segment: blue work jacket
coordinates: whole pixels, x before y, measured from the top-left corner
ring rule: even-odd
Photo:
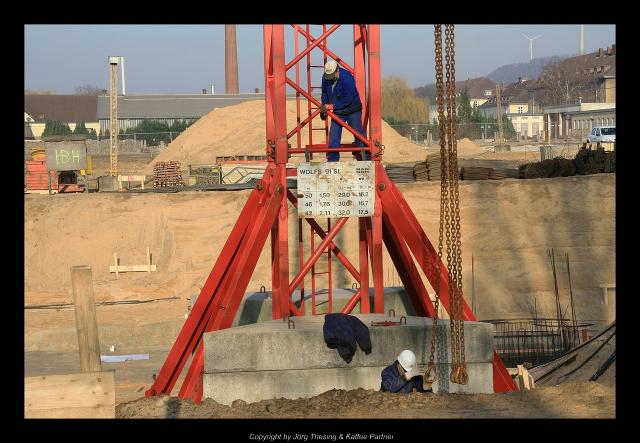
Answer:
[[[324,316],[323,332],[325,343],[332,349],[337,348],[340,355],[347,363],[350,363],[357,349],[357,344],[367,354],[371,353],[372,346],[368,327],[358,318],[347,314],[337,313],[331,313]]]
[[[397,368],[398,362],[397,359],[394,363],[384,369],[381,374],[381,386],[380,391],[398,393],[411,393],[414,387],[419,392],[425,392],[423,385],[423,377],[419,375],[414,377],[407,381],[399,372]]]
[[[334,108],[334,113],[341,115],[346,115],[363,110],[360,97],[356,87],[353,75],[343,68],[339,67],[339,77],[336,81],[335,87],[332,92],[332,85],[331,81],[326,80],[323,74],[322,79],[322,91],[321,100],[322,104],[332,104]]]

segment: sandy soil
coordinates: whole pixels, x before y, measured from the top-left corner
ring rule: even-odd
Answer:
[[[188,298],[199,292],[250,191],[228,192],[185,192],[174,194],[121,194],[25,195],[25,304],[50,303],[60,300],[70,301],[69,267],[86,263],[92,267],[96,300],[145,299],[176,296],[183,300],[180,316]],[[615,177],[612,173],[593,176],[546,179],[460,182],[463,256],[464,288],[472,288],[471,258],[474,254],[474,288],[479,318],[503,318],[509,316],[531,316],[535,296],[539,315],[554,313],[553,281],[548,262],[547,249],[555,246],[560,261],[569,252],[576,306],[580,318],[592,319],[602,311],[598,285],[615,280]],[[398,186],[429,236],[434,242],[438,233],[439,183],[420,182]],[[121,274],[119,279],[108,272],[115,251],[123,264],[144,264],[148,245],[158,272]],[[248,288],[256,291],[261,285],[270,286],[270,253],[264,249]],[[358,257],[354,247],[357,234],[356,224],[350,222],[335,240],[348,257]],[[334,284],[350,287],[352,282],[342,266],[335,266]],[[397,285],[399,281],[385,252],[385,285]],[[558,272],[563,305],[568,292],[566,274],[563,267]],[[290,252],[292,271],[299,265],[293,240]],[[295,232],[296,218],[293,209],[290,213],[290,231]]]
[[[215,162],[216,156],[247,155],[265,155],[265,105],[263,100],[256,100],[213,110],[201,118],[172,142],[146,167],[147,173],[151,173],[153,162],[175,160],[182,162],[185,167],[189,164],[210,164]],[[384,121],[382,127],[385,161],[390,163],[402,161],[418,161],[425,159],[425,150],[400,135]],[[291,100],[287,102],[287,114],[288,128],[296,127],[296,112],[295,101]],[[308,126],[301,131],[301,146],[308,144]],[[343,130],[342,143],[352,143],[354,137],[347,131]],[[314,143],[318,140],[324,141],[324,134],[320,131],[314,131]],[[291,163],[304,162],[304,155],[296,155],[290,159]],[[293,147],[297,147],[297,139],[295,135],[289,141]],[[301,105],[301,113],[306,115],[306,106]],[[319,122],[314,122],[315,127],[321,127]]]
[[[190,400],[181,400],[174,397],[142,398],[135,401],[118,405],[116,409],[116,418],[280,418],[284,417],[383,418],[615,418],[615,390],[594,382],[573,381],[557,387],[549,387],[527,391],[503,394],[415,394],[401,395],[360,389],[350,391],[332,390],[308,399],[274,399],[248,404],[239,399],[231,406],[222,405],[210,399],[206,399],[198,406]]]

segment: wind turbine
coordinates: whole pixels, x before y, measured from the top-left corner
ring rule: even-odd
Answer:
[[[530,61],[533,59],[532,52],[533,41],[541,37],[541,35],[531,38],[524,34],[522,34],[525,38],[529,40],[530,52]]]

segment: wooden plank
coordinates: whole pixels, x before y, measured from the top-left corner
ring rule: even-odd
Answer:
[[[92,282],[92,276],[91,267],[86,266],[73,266],[71,269],[71,277],[73,300],[75,309],[76,327],[79,347],[80,365],[82,372],[101,372],[100,351],[97,321],[94,296]]]
[[[530,390],[534,388],[534,382],[533,378],[529,373],[526,368],[522,365],[517,365],[518,377],[518,383],[520,390]]]
[[[156,265],[122,265],[118,266],[110,266],[110,273],[129,272],[152,272],[156,271]]]
[[[115,371],[88,372],[75,374],[25,377],[25,397],[24,410],[25,418],[115,418]]]

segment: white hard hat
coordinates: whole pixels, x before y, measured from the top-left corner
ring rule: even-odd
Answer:
[[[400,364],[407,372],[413,372],[416,368],[416,357],[414,353],[410,350],[403,350],[399,355],[397,359]]]
[[[337,70],[338,66],[338,63],[334,60],[330,60],[326,62],[325,67],[325,77],[330,78],[332,78]]]

